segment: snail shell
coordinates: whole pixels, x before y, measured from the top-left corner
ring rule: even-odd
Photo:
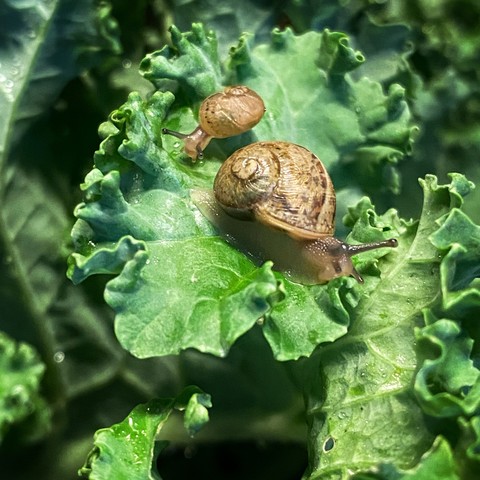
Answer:
[[[257,93],[245,86],[232,86],[226,88],[221,92],[212,95],[208,97],[202,102],[199,113],[200,127],[210,136],[216,138],[225,138],[243,133],[254,127],[261,119],[265,111],[265,107],[262,99]]]
[[[217,173],[214,184],[215,197],[228,214],[238,218],[246,218],[252,216],[262,223],[287,232],[291,237],[299,239],[314,239],[333,235],[335,227],[334,222],[336,206],[336,199],[333,184],[324,166],[318,157],[305,148],[295,144],[277,141],[279,142],[258,142],[247,146],[237,151],[224,162]]]
[[[199,126],[188,135],[163,128],[162,132],[184,140],[184,150],[194,161],[198,158],[203,158],[203,151],[212,138],[225,138],[241,134],[253,128],[261,119],[265,111],[265,106],[263,101],[257,93],[245,86],[231,86],[208,97],[202,102],[199,112]]]

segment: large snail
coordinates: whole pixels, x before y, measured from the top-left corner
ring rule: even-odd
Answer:
[[[292,279],[305,283],[323,283],[340,276],[352,276],[361,284],[364,280],[354,267],[351,257],[359,253],[384,247],[396,247],[398,243],[395,239],[357,245],[348,244],[333,237],[336,198],[332,182],[320,159],[304,147],[287,142],[271,141],[253,143],[235,152],[221,165],[214,182],[214,199],[204,192],[195,192],[192,196],[202,212],[232,239],[255,256],[260,249],[260,258],[273,260],[276,267],[290,275]],[[236,219],[253,219],[257,222],[240,222]],[[245,247],[244,242],[253,241],[254,245]],[[276,236],[271,236],[272,229],[279,231]]]
[[[189,134],[183,134],[163,127],[162,133],[172,135],[184,141],[184,150],[194,161],[198,158],[203,158],[203,151],[212,138],[225,138],[241,134],[253,128],[261,119],[265,111],[264,102],[257,93],[245,86],[231,86],[206,98],[201,104],[199,114],[199,126]]]

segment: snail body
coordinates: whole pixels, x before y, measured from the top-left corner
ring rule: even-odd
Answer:
[[[265,111],[264,102],[257,93],[245,86],[228,86],[222,91],[209,96],[202,102],[199,112],[199,125],[188,135],[163,128],[162,132],[184,140],[184,150],[194,161],[198,158],[203,158],[203,151],[212,138],[225,138],[241,134],[253,128],[261,119]]]
[[[299,279],[303,283],[323,283],[340,276],[352,276],[361,284],[363,279],[354,267],[351,257],[359,253],[379,248],[397,246],[397,240],[393,239],[357,245],[348,244],[333,237],[336,199],[332,182],[320,159],[306,148],[287,142],[256,142],[236,151],[222,164],[215,178],[213,191],[215,202],[219,207],[213,215],[222,220],[223,225],[228,224],[226,230],[234,228],[234,218],[256,220],[251,229],[283,232],[275,241],[276,258],[272,258],[268,246],[264,246],[264,259],[270,258],[276,263],[285,263],[281,256],[289,256],[291,249],[295,248],[294,258],[286,262],[287,266],[280,268],[296,272],[295,277],[302,277],[301,272],[305,271],[307,280]],[[256,230],[244,235],[257,237]],[[283,245],[278,245],[282,237],[284,241]]]

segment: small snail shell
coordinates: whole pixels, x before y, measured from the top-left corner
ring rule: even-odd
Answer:
[[[243,133],[254,127],[261,119],[265,111],[264,102],[257,93],[245,86],[231,86],[206,98],[201,104],[199,114],[199,126],[189,134],[184,134],[163,128],[162,132],[184,140],[184,150],[194,161],[198,158],[203,158],[203,151],[212,138],[225,138]]]
[[[280,264],[286,263],[281,269],[294,272],[293,278],[299,278],[302,283],[323,283],[339,276],[352,275],[359,283],[363,283],[363,279],[353,266],[351,256],[369,250],[385,247],[397,247],[396,239],[358,245],[350,245],[333,237],[336,199],[332,182],[320,159],[304,147],[286,142],[256,142],[235,152],[221,165],[214,182],[214,196],[217,203],[228,216],[243,219],[254,219],[260,235],[264,235],[260,224],[286,233],[290,238],[280,245],[281,240],[276,239],[275,253],[271,254],[267,246],[261,247],[264,251],[261,256]],[[221,222],[230,230],[235,222],[224,217]],[[289,254],[294,247],[297,251],[287,263],[280,257]],[[250,231],[247,236],[256,236],[255,231]],[[218,210],[212,215],[221,218]]]

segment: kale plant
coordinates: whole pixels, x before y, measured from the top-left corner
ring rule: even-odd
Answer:
[[[478,135],[478,68],[480,57],[480,11],[474,0],[416,0],[412,2],[324,1],[181,1],[5,0],[0,3],[0,118],[2,309],[0,328],[0,470],[6,478],[51,480],[60,478],[121,479],[197,478],[360,479],[471,479],[480,468],[480,233]],[[270,260],[259,264],[225,241],[192,201],[192,189],[211,188],[218,167],[234,150],[258,140],[284,140],[302,145],[317,153],[330,173],[337,192],[337,234],[353,243],[396,237],[399,248],[362,254],[354,260],[366,283],[343,277],[322,285],[300,285],[285,277]],[[239,136],[210,142],[203,160],[192,164],[178,139],[162,135],[162,127],[187,132],[196,127],[199,107],[205,97],[231,84],[245,84],[260,94],[268,110],[256,128]]]

